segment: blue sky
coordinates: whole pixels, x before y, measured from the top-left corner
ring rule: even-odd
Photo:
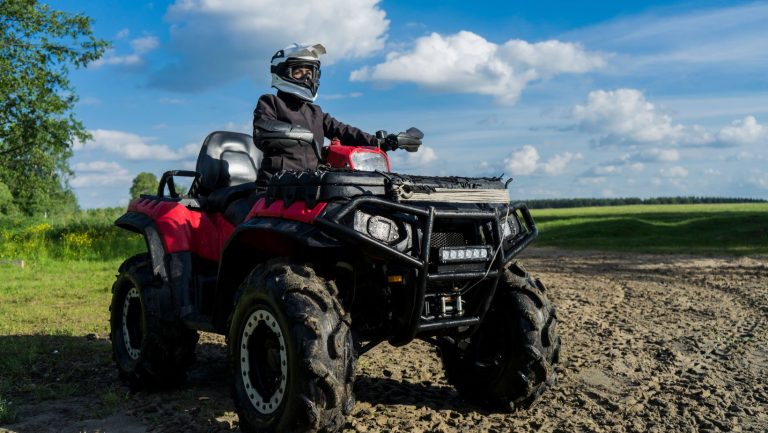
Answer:
[[[92,16],[96,34],[113,42],[113,48],[101,60],[70,75],[81,98],[75,110],[95,139],[76,145],[71,164],[76,174],[71,183],[83,208],[126,205],[132,179],[142,170],[159,174],[168,169],[193,169],[198,149],[208,132],[225,129],[250,133],[252,112],[259,95],[270,92],[268,62],[273,52],[293,42],[323,43],[327,49],[317,104],[338,119],[371,132],[381,129],[396,132],[415,126],[425,132],[424,144],[418,154],[391,153],[394,171],[440,175],[511,175],[510,195],[515,199],[580,197],[729,196],[768,198],[768,25],[768,2],[703,1],[693,2],[510,2],[331,0],[199,0],[153,1],[63,0],[51,4],[55,7]]]

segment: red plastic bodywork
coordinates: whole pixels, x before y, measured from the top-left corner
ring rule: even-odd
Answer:
[[[173,253],[185,251],[190,251],[203,258],[214,261],[218,261],[224,244],[234,231],[234,226],[219,213],[206,213],[189,209],[180,203],[142,198],[132,202],[127,210],[137,212],[147,215],[154,221],[163,242],[166,253]]]
[[[154,221],[165,248],[166,253],[189,251],[207,260],[218,261],[223,247],[234,231],[234,226],[219,213],[207,213],[189,209],[185,206],[177,202],[164,201],[142,198],[130,203],[128,210],[144,214],[148,216]],[[311,224],[314,220],[325,208],[328,203],[319,203],[313,208],[306,208],[306,202],[296,202],[286,208],[282,200],[276,201],[267,206],[265,198],[261,198],[254,205],[245,220],[255,217],[270,217],[291,220]],[[269,239],[263,239],[268,243]]]
[[[342,145],[339,140],[334,139],[331,143],[327,150],[326,161],[331,167],[340,168],[347,168],[356,169],[353,164],[351,155],[354,153],[373,153],[383,155],[387,164],[387,170],[390,171],[391,169],[389,158],[385,152],[376,147],[369,146],[361,147],[346,146]]]
[[[314,220],[325,208],[328,203],[318,203],[312,208],[306,208],[306,203],[302,201],[294,202],[291,206],[285,207],[285,203],[281,200],[274,201],[268,207],[265,198],[261,198],[255,204],[246,218],[246,220],[256,217],[269,217],[286,219],[311,224]]]

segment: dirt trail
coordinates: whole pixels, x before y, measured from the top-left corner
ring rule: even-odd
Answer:
[[[526,267],[546,283],[558,310],[563,346],[557,384],[528,412],[509,414],[489,414],[467,404],[447,385],[436,352],[425,343],[414,343],[402,349],[381,345],[361,358],[355,387],[358,400],[344,432],[567,432],[768,432],[768,289],[768,259],[721,259],[667,256],[575,253],[538,249],[525,254]],[[237,419],[228,395],[226,361],[222,338],[206,334],[188,388],[172,393],[125,395],[107,416],[95,416],[104,402],[85,396],[22,405],[17,423],[0,427],[0,432],[216,432],[236,429]],[[115,385],[116,375],[107,365],[96,369],[106,387]]]

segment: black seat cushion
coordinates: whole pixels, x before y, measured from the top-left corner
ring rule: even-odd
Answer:
[[[234,186],[255,181],[262,157],[262,152],[256,148],[250,135],[242,133],[223,131],[217,131],[208,135],[203,144],[197,160],[196,171],[201,174],[201,178],[198,193],[205,196],[218,189]]]
[[[196,170],[201,176],[197,191],[198,195],[205,198],[206,209],[213,211],[224,211],[232,201],[248,196],[256,187],[255,182],[262,157],[262,152],[256,148],[250,135],[241,133],[224,131],[216,131],[206,137],[198,157]]]

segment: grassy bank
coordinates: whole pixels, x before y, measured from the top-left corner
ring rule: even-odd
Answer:
[[[768,255],[768,203],[744,204],[651,205],[649,205],[534,210],[533,215],[542,233],[535,245],[567,248],[646,253],[698,254],[707,255]]]
[[[31,219],[20,217],[0,217],[0,260],[21,260],[39,262],[47,260],[105,260],[116,259],[134,254],[144,248],[144,242],[141,236],[119,228],[114,225],[115,219],[123,213],[123,208],[93,210],[64,218]]]

